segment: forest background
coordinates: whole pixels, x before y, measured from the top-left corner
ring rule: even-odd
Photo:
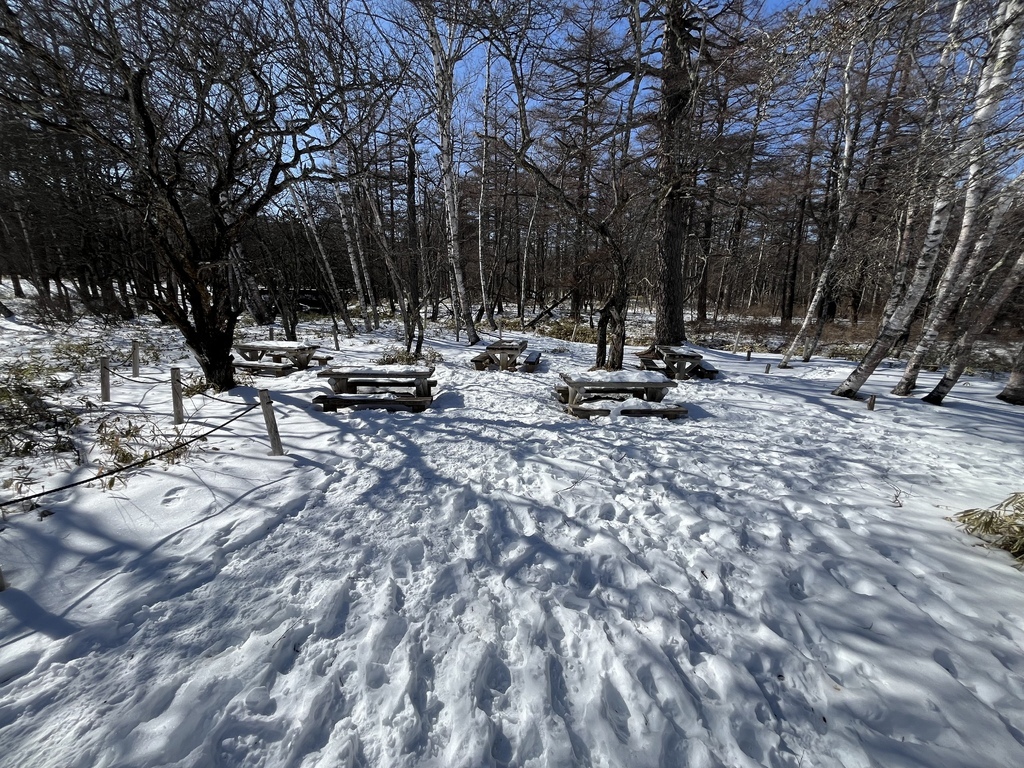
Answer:
[[[592,334],[598,367],[622,367],[628,315],[640,311],[656,317],[652,336],[631,343],[679,344],[696,330],[709,337],[739,317],[778,324],[790,337],[782,362],[811,357],[829,327],[865,341],[857,368],[833,393],[852,397],[885,357],[902,354],[909,361],[895,393],[912,393],[921,366],[947,363],[947,373],[925,399],[939,404],[967,366],[983,333],[1016,356],[1002,399],[1024,404],[1020,282],[1024,274],[1020,177],[1024,152],[1020,55],[1024,0],[843,0],[787,3],[612,0],[317,0],[197,1],[168,0],[0,0],[0,273],[19,297],[30,282],[41,318],[68,320],[78,303],[113,322],[149,311],[180,330],[214,388],[232,388],[231,347],[238,317],[247,310],[259,324],[278,318],[293,339],[301,308],[319,305],[348,333],[376,328],[386,312],[401,318],[408,353],[421,353],[425,321],[449,314],[472,345],[481,327],[516,326]]]

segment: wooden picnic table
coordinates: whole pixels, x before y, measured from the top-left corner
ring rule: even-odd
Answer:
[[[270,370],[283,366],[287,368],[301,370],[306,369],[316,354],[319,347],[315,344],[287,341],[255,341],[235,343],[235,349],[243,359],[243,364],[237,367],[257,369],[262,365]],[[273,366],[265,364],[272,361]],[[289,363],[283,363],[286,358]],[[248,363],[255,365],[244,365]]]
[[[337,366],[318,372],[318,377],[327,378],[335,394],[356,394],[359,387],[370,387],[387,390],[413,388],[417,397],[431,397],[433,387],[437,382],[430,378],[434,371],[433,366],[414,366],[394,365],[370,367]]]
[[[624,394],[653,402],[661,402],[669,389],[677,386],[676,382],[657,372],[649,371],[607,371],[600,370],[571,374],[561,373],[560,375],[567,388],[567,403],[575,406],[588,397],[615,394]]]
[[[702,378],[714,378],[718,370],[703,361],[703,356],[691,348],[683,347],[664,346],[656,346],[654,349],[636,353],[640,360],[640,368],[648,371],[661,372],[670,378],[677,380],[684,380],[697,377]]]
[[[687,347],[656,346],[656,350],[660,358],[664,361],[667,373],[672,379],[683,380],[690,378],[700,366],[704,356]]]
[[[527,340],[500,340],[488,344],[481,355],[474,359],[474,362],[484,363],[483,368],[488,364],[496,365],[500,370],[509,371],[516,370],[519,358],[525,351],[528,345]]]
[[[625,396],[628,407],[619,409],[623,415],[676,417],[687,414],[685,407],[663,404],[662,402],[668,390],[677,386],[677,382],[667,378],[663,373],[652,371],[606,371],[601,370],[570,374],[560,373],[565,386],[556,389],[556,394],[572,415],[588,418],[595,415],[607,415],[618,406],[594,405],[592,401],[606,399],[614,395]]]

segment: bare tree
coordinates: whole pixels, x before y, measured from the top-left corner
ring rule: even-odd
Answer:
[[[922,399],[926,402],[935,405],[940,405],[967,368],[968,360],[977,339],[990,327],[1000,309],[1013,292],[1024,280],[1024,253],[1020,253],[995,292],[985,301],[980,300],[974,303],[981,305],[968,311],[969,319],[947,354],[950,359],[949,366],[931,392]],[[993,273],[997,271],[1000,263],[992,268]]]
[[[234,385],[230,351],[240,306],[232,298],[230,268],[232,252],[259,213],[291,184],[316,172],[307,159],[326,149],[315,130],[336,94],[325,90],[315,100],[293,98],[302,54],[276,4],[252,3],[227,7],[223,3],[129,0],[114,5],[79,0],[46,0],[16,5],[0,2],[0,68],[7,73],[0,84],[0,99],[45,131],[73,135],[111,158],[111,172],[99,180],[105,194],[130,210],[159,260],[152,280],[138,282],[152,311],[181,330],[211,385],[223,390]]]
[[[456,111],[457,68],[479,41],[472,34],[474,16],[472,4],[463,0],[407,0],[413,11],[431,58],[433,88],[431,95],[438,134],[440,178],[444,197],[447,253],[453,279],[459,315],[470,345],[478,344],[479,338],[474,323],[465,282],[461,253],[459,172],[456,145]]]
[[[997,9],[991,42],[973,99],[974,110],[961,142],[952,148],[939,176],[927,234],[905,292],[883,324],[878,336],[858,366],[832,394],[839,396],[854,397],[900,336],[907,332],[930,282],[953,207],[960,192],[956,189],[956,179],[968,169],[964,216],[970,231],[967,237],[973,245],[973,224],[981,198],[978,186],[973,182],[985,173],[984,168],[992,160],[984,145],[996,121],[1000,105],[1007,93],[1009,78],[1019,54],[1021,32],[1024,27],[1024,0],[1001,0]],[[965,245],[959,258],[961,265],[970,249]]]

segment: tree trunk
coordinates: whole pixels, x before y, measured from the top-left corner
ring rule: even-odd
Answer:
[[[908,396],[916,386],[917,378],[926,356],[932,349],[940,333],[946,325],[979,270],[993,236],[997,235],[1004,216],[1012,204],[1012,196],[1004,195],[999,201],[985,232],[973,242],[973,252],[965,266],[963,254],[967,251],[967,242],[972,240],[980,201],[975,199],[976,195],[969,193],[959,238],[938,286],[932,307],[917,345],[900,380],[892,391],[893,395]]]
[[[1007,77],[1017,58],[1022,23],[1021,12],[1024,8],[1024,0],[1003,0],[996,14],[1001,26],[993,42],[975,94],[975,112],[960,146],[951,148],[937,186],[936,197],[927,236],[905,295],[885,322],[877,340],[854,372],[832,393],[837,396],[854,397],[885,356],[893,343],[909,330],[911,323],[930,282],[953,205],[955,179],[960,175],[964,159],[970,159],[970,177],[977,178],[983,171],[984,142],[1007,88]]]
[[[965,149],[970,161],[966,186],[964,210],[959,237],[936,290],[936,296],[919,343],[901,380],[893,390],[893,394],[906,395],[912,391],[924,357],[980,267],[986,244],[999,225],[1012,200],[1009,194],[999,201],[986,235],[974,243],[974,237],[980,209],[991,181],[993,172],[990,151],[985,145],[990,128],[1009,86],[1009,77],[1018,58],[1024,11],[1024,3],[1020,0],[1006,0],[1001,9],[1003,26],[993,44],[978,87],[977,107],[965,136]]]
[[[368,303],[362,281],[358,252],[349,209],[344,200],[341,192],[335,184],[333,190],[341,221],[354,282],[364,322],[365,331],[369,332],[373,330]],[[356,215],[353,210],[352,215]]]
[[[947,193],[938,197],[934,203],[930,226],[914,271],[914,276],[907,288],[905,298],[884,323],[876,339],[858,366],[842,384],[833,391],[833,395],[853,398],[900,337],[908,331],[918,306],[927,288],[937,259],[952,207],[952,202],[948,197],[949,185],[946,181],[939,190]]]
[[[418,6],[421,11],[421,18],[426,28],[428,46],[432,55],[435,92],[435,107],[439,138],[439,158],[445,211],[447,250],[453,281],[454,293],[470,347],[480,341],[475,327],[465,285],[465,280],[461,259],[458,184],[454,142],[455,65],[462,55],[453,50],[453,46],[461,45],[464,41],[448,41],[448,46],[442,41],[435,17],[430,12]]]
[[[837,199],[837,223],[835,235],[821,270],[813,296],[807,308],[803,322],[779,364],[779,368],[787,368],[800,345],[806,343],[811,324],[818,315],[826,295],[831,289],[832,274],[837,264],[853,219],[853,206],[850,193],[853,160],[856,147],[857,127],[854,112],[852,85],[856,46],[851,46],[843,75],[843,104],[841,113],[843,124],[843,155],[836,179]]]
[[[478,249],[478,262],[481,297],[481,311],[486,317],[488,325],[493,332],[497,327],[488,294],[488,282],[484,259],[486,237],[485,212],[485,195],[489,139],[488,135],[490,102],[491,48],[488,43],[486,54],[486,64],[482,111],[483,115],[483,128],[481,138],[481,158],[477,215],[478,225],[477,239]]]
[[[661,199],[659,216],[660,238],[658,246],[655,293],[656,313],[653,343],[670,345],[685,342],[685,288],[683,257],[688,231],[687,208],[691,205],[684,179],[694,95],[690,35],[695,23],[689,3],[671,0],[666,3],[662,48],[661,101],[658,123],[659,135],[658,173],[661,190]]]
[[[349,335],[355,335],[356,329],[347,310],[347,305],[341,293],[327,255],[320,238],[310,212],[303,198],[293,185],[289,190],[293,200],[302,217],[308,235],[328,286],[335,307],[341,316]]]
[[[984,304],[957,339],[950,352],[951,362],[946,372],[930,393],[923,398],[925,402],[935,405],[941,405],[945,397],[957,382],[965,369],[976,339],[990,327],[1001,307],[1024,278],[1024,254],[1022,252],[994,295]]]
[[[1022,346],[1016,357],[1009,380],[1001,393],[997,395],[997,398],[1013,405],[1024,405],[1024,346]]]

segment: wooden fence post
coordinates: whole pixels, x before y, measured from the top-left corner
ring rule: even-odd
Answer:
[[[3,576],[2,569],[0,569],[0,592],[4,591],[6,588],[6,583]]]
[[[269,327],[269,339],[270,341],[274,341],[275,335],[275,331],[273,327]]]
[[[746,353],[746,360],[749,361],[751,360],[752,351],[749,348]]]
[[[869,396],[867,403],[867,409],[870,411],[874,411],[876,402],[876,395],[873,394]]]
[[[771,366],[770,362],[769,364],[766,364],[765,371],[766,374],[770,373]]]
[[[132,375],[134,378],[138,378],[140,374],[140,352],[138,340],[132,340]]]
[[[101,401],[106,402],[110,401],[110,379],[109,358],[103,355],[100,359],[100,373],[101,395]]]
[[[278,456],[283,455],[284,452],[274,414],[268,390],[262,389],[259,392],[259,397],[271,445],[271,455]]]
[[[173,424],[179,425],[185,422],[184,415],[182,395],[182,387],[180,379],[180,368],[171,367],[171,381],[173,414]]]

